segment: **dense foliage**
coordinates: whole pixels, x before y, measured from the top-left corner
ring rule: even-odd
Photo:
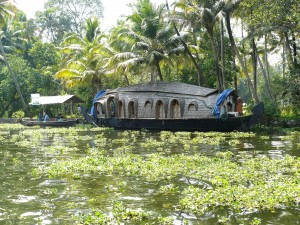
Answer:
[[[1,94],[0,99],[0,116],[10,117],[14,112],[21,110],[30,115],[25,106],[30,100],[30,93],[39,93],[43,95],[55,95],[63,93],[75,94],[85,100],[88,107],[95,93],[99,90],[143,82],[161,80],[179,81],[223,90],[230,87],[238,90],[246,102],[268,101],[272,105],[277,104],[276,110],[271,110],[270,115],[278,115],[280,107],[278,101],[289,102],[289,117],[297,116],[300,96],[299,82],[300,70],[298,51],[299,39],[299,3],[295,0],[281,0],[271,1],[249,0],[222,1],[218,0],[178,0],[172,5],[165,4],[157,5],[148,0],[137,0],[130,4],[132,11],[126,18],[119,20],[117,24],[108,31],[104,33],[101,23],[103,8],[100,0],[70,0],[66,1],[48,0],[45,5],[45,10],[37,13],[34,19],[27,20],[25,14],[19,11],[8,0],[2,0],[0,4],[1,42],[4,50],[1,54],[0,75]],[[272,59],[275,54],[279,59],[275,63]]]

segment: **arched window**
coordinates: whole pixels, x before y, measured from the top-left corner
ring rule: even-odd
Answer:
[[[125,112],[124,114],[125,109],[124,111],[124,106],[123,102],[119,100],[118,103],[118,117],[120,118],[124,118],[125,116]]]
[[[161,119],[165,118],[165,114],[164,105],[162,101],[160,99],[158,102],[157,100],[156,107],[156,117],[157,119]]]
[[[176,100],[172,100],[170,106],[170,111],[171,115],[170,113],[171,118],[175,119],[180,118],[181,118],[181,112],[180,105],[178,101],[179,100],[174,99]]]
[[[97,118],[99,118],[104,117],[104,113],[105,115],[103,105],[101,103],[97,103],[96,111],[97,113]]]
[[[116,111],[115,113],[116,108],[115,105],[115,101],[114,97],[109,97],[107,101],[107,113],[108,117],[115,117]]]
[[[144,110],[143,117],[145,118],[149,118],[153,117],[152,113],[152,109],[153,101],[152,99],[148,99],[148,101],[147,99],[144,105]]]
[[[195,102],[193,102],[189,104],[188,107],[188,111],[197,111],[198,109],[198,104]]]
[[[131,118],[136,118],[137,114],[136,116],[136,107],[134,101],[130,101],[128,105],[128,117]]]

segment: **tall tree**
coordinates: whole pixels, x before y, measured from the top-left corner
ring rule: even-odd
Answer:
[[[29,115],[29,112],[26,104],[24,100],[23,95],[20,88],[17,78],[11,68],[8,62],[2,43],[2,37],[0,37],[0,51],[2,56],[1,58],[7,67],[13,79],[18,93],[20,97],[25,111],[26,111],[27,115]],[[0,0],[0,26],[3,27],[5,23],[6,19],[5,21],[6,16],[12,16],[17,10],[14,5],[11,4],[11,1],[7,0]]]
[[[219,18],[225,3],[224,1],[214,0],[210,1],[204,0],[180,0],[178,6],[182,8],[185,12],[187,19],[191,15],[197,18],[198,22],[197,26],[203,26],[208,34],[214,58],[215,68],[216,73],[218,81],[218,88],[220,91],[224,89],[223,82],[222,74],[220,69],[219,60],[220,56],[217,43],[216,44],[216,39],[215,24]]]
[[[161,64],[167,63],[171,63],[170,59],[171,55],[182,51],[182,49],[178,48],[179,38],[174,36],[174,32],[171,24],[166,24],[163,15],[164,5],[157,6],[149,0],[138,0],[137,3],[130,5],[133,11],[133,12],[127,19],[129,23],[129,27],[121,30],[119,36],[121,42],[130,47],[127,52],[121,52],[114,57],[123,60],[118,66],[129,69],[142,64],[155,68],[157,75],[160,80],[164,80],[161,68]],[[151,80],[155,81],[154,73],[151,73]]]
[[[261,47],[264,49],[264,62],[261,61],[261,65],[265,64],[263,74],[267,77],[265,78],[266,86],[270,84],[270,80],[267,72],[268,66],[267,67],[268,60],[267,56],[270,51],[276,49],[276,48],[281,49],[281,45],[279,41],[275,41],[274,38],[262,39],[262,37],[273,37],[276,33],[276,37],[280,37],[286,44],[288,64],[289,66],[291,77],[291,87],[293,83],[293,76],[299,73],[300,64],[293,59],[298,59],[297,52],[293,47],[297,46],[297,41],[293,42],[293,33],[299,34],[299,26],[297,20],[300,9],[299,1],[295,0],[277,0],[271,1],[249,0],[245,0],[241,2],[238,14],[242,19],[251,32],[252,38],[257,40],[257,43],[261,42],[265,45]],[[287,88],[288,91],[291,88]],[[267,41],[268,43],[268,49],[267,46]]]
[[[185,50],[187,54],[190,58],[193,64],[197,70],[198,74],[198,85],[207,85],[206,80],[203,74],[203,72],[201,68],[198,64],[195,58],[189,48],[187,44],[184,39],[184,37],[180,33],[175,22],[175,21],[172,16],[170,10],[168,0],[164,0],[166,1],[166,5],[169,17],[171,19],[173,27],[174,27],[175,32],[180,39],[181,44],[183,45],[184,49]]]
[[[41,12],[37,12],[35,22],[37,26],[37,31],[39,39],[43,39],[43,40],[57,44],[59,44],[63,39],[65,34],[72,32],[72,28],[71,21],[69,15],[61,13],[58,8],[50,8]]]
[[[103,14],[103,10],[102,1],[100,0],[48,0],[45,4],[46,11],[50,9],[55,11],[54,16],[58,18],[68,18],[71,23],[71,31],[80,34],[83,30],[85,26],[86,20],[94,17],[99,19],[101,18]]]
[[[93,20],[89,19],[86,24],[86,33],[84,37],[75,34],[71,34],[65,38],[61,45],[61,50],[62,62],[61,69],[56,73],[56,77],[65,80],[67,87],[75,87],[81,85],[92,85],[94,91],[92,92],[94,93],[102,87],[101,78],[104,72],[103,67],[104,63],[101,54],[102,44],[100,43],[103,36],[100,31],[99,26],[98,20],[96,19]]]

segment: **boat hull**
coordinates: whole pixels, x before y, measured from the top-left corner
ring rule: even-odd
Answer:
[[[21,122],[24,126],[33,126],[50,127],[70,127],[76,125],[77,122],[78,124],[78,120],[74,120],[56,121],[50,121],[44,122],[46,121],[40,121],[29,119],[22,119]]]
[[[171,131],[197,131],[204,132],[211,131],[228,132],[237,130],[241,131],[245,131],[249,130],[250,126],[251,115],[248,116],[230,117],[224,120],[217,118],[211,118],[189,119],[140,119],[113,118],[102,118],[97,120],[98,126],[103,126],[112,127],[116,129],[135,129],[137,130],[142,129],[162,131],[162,130]]]

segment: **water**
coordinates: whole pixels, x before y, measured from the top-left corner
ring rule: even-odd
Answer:
[[[287,155],[299,157],[299,139],[295,138],[291,139],[284,135],[272,135],[244,137],[231,137],[227,136],[217,143],[206,143],[188,144],[182,141],[188,136],[196,136],[200,134],[183,133],[175,139],[169,139],[160,133],[143,131],[117,131],[109,129],[101,130],[94,130],[89,128],[51,129],[26,128],[15,125],[0,125],[0,183],[0,224],[74,224],[75,216],[91,214],[95,208],[100,211],[109,215],[111,211],[116,211],[116,205],[121,202],[123,207],[135,210],[139,209],[149,213],[153,217],[172,217],[172,224],[215,224],[218,220],[215,213],[207,213],[200,217],[196,215],[178,209],[180,194],[187,186],[192,185],[206,189],[212,188],[211,183],[188,177],[177,175],[171,182],[178,188],[178,192],[160,193],[161,187],[169,187],[170,180],[151,181],[142,177],[118,172],[106,173],[94,173],[86,172],[78,177],[68,176],[49,178],[47,174],[33,176],[34,169],[59,161],[82,158],[90,154],[91,149],[100,149],[105,152],[106,157],[113,157],[122,151],[144,156],[154,153],[159,153],[165,156],[169,156],[179,154],[192,155],[200,152],[202,155],[212,157],[218,152],[232,151],[238,160],[242,160],[246,157],[251,158],[267,156],[273,159],[279,159]],[[260,219],[261,224],[300,224],[299,208],[292,206],[273,211],[259,212],[238,216],[245,224],[249,224],[256,217]],[[155,142],[156,140],[168,142],[167,147]],[[240,224],[231,220],[230,224]]]

